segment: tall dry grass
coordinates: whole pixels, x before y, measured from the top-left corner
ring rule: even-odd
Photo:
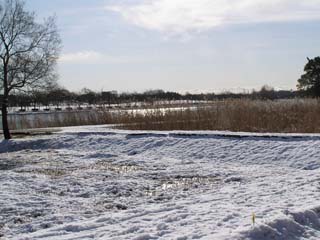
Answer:
[[[320,101],[313,99],[294,99],[296,100],[268,101],[246,100],[231,100],[216,102],[209,106],[202,108],[190,109],[178,111],[152,111],[144,115],[138,114],[134,116],[130,116],[127,120],[121,127],[122,129],[139,130],[224,130],[233,131],[256,132],[302,133],[320,133]]]
[[[150,109],[143,111],[100,111],[72,112],[62,115],[59,113],[51,113],[46,117],[40,114],[34,114],[31,119],[30,116],[24,115],[10,119],[11,129],[18,129],[37,128],[105,124],[116,124],[116,128],[132,130],[226,130],[230,131],[263,132],[298,133],[320,133],[320,101],[315,99],[302,99],[271,101],[252,100],[241,99],[235,100],[217,101],[205,106],[196,107],[184,109]]]

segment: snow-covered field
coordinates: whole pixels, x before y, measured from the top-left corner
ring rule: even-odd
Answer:
[[[0,143],[0,233],[3,239],[134,239],[138,240],[159,239],[230,239],[279,240],[320,239],[320,135],[284,135],[270,136],[266,134],[258,136],[251,134],[232,134],[224,132],[131,132],[111,130],[104,126],[66,128],[60,133]],[[253,212],[256,216],[254,226],[252,219]]]

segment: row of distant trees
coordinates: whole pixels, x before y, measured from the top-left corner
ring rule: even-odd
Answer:
[[[119,93],[115,91],[105,91],[97,92],[86,88],[79,92],[73,92],[61,87],[57,87],[43,91],[33,91],[26,93],[18,92],[11,95],[9,100],[10,104],[10,107],[19,107],[23,109],[25,107],[37,107],[41,106],[45,107],[54,106],[58,107],[62,105],[66,106],[69,105],[84,105],[82,104],[91,105],[110,105],[130,103],[143,103],[151,105],[161,101],[168,102],[183,100],[186,101],[208,101],[228,99],[237,99],[241,98],[270,100],[295,98],[302,95],[302,92],[281,90],[277,91],[268,86],[264,86],[258,91],[253,91],[249,93],[236,93],[226,92],[218,94],[212,93],[206,93],[196,94],[188,93],[182,94],[177,92],[158,90],[151,90],[140,93],[133,92],[131,93]]]

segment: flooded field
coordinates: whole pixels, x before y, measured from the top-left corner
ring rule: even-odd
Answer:
[[[10,127],[17,130],[22,129],[42,128],[55,127],[72,126],[85,125],[108,124],[114,124],[121,123],[121,121],[125,121],[125,118],[129,117],[133,117],[137,115],[145,115],[157,113],[164,113],[167,111],[180,111],[186,109],[195,109],[195,107],[190,107],[186,108],[182,107],[171,107],[167,108],[163,108],[119,109],[115,110],[109,109],[92,109],[76,110],[50,111],[28,112],[12,112],[8,115]],[[2,126],[0,117],[0,128]]]

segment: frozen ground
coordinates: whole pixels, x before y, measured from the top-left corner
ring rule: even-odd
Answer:
[[[108,239],[114,240],[129,239],[143,240],[154,239],[246,239],[261,240],[274,239],[278,240],[320,239],[320,135],[302,135],[298,137],[283,134],[278,136],[243,134],[235,134],[211,132],[183,133],[135,132],[115,131],[99,126],[94,127],[68,128],[57,134],[0,143],[0,233],[3,239]],[[252,213],[256,214],[256,224],[252,225]]]

